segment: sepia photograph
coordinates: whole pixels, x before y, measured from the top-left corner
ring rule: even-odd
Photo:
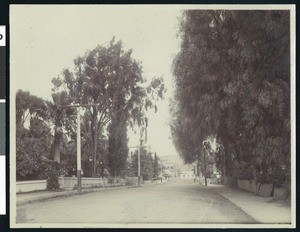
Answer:
[[[295,170],[295,5],[49,5],[20,5],[10,5],[10,227],[17,228],[294,228],[296,219]]]

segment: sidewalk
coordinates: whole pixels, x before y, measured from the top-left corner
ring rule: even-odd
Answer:
[[[224,197],[233,203],[240,208],[250,216],[260,223],[266,223],[291,224],[291,207],[287,203],[278,201],[273,201],[273,197],[261,197],[249,192],[243,190],[221,186],[213,185],[209,185],[210,188],[213,188],[213,191]]]

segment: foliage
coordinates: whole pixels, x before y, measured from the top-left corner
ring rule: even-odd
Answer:
[[[108,163],[107,158],[108,160],[108,153],[107,149],[108,145],[108,141],[107,136],[103,133],[104,129],[102,129],[102,131],[99,135],[97,142],[97,147],[96,166],[94,167],[93,158],[93,148],[91,131],[90,122],[90,117],[88,112],[86,112],[81,119],[81,137],[82,157],[84,164],[84,175],[90,177],[94,175],[95,176],[104,176],[104,169],[107,168]],[[95,169],[95,173],[93,173],[94,168],[96,168]]]
[[[44,115],[45,105],[43,100],[26,92],[19,90],[16,95],[16,107],[17,111],[16,124],[16,172],[17,180],[40,179],[45,178],[45,164],[42,160],[43,157],[48,158],[50,157],[51,132],[49,126],[44,122],[45,113]],[[29,122],[29,129],[24,128],[24,124]]]
[[[238,179],[245,180],[253,180],[254,177],[252,171],[250,170],[246,170],[242,172],[241,172],[239,176],[238,175]]]
[[[67,106],[71,103],[70,99],[65,91],[61,91],[63,92],[53,93],[52,96],[53,102],[46,101],[47,111],[47,118],[50,123],[54,126],[54,137],[52,145],[52,154],[54,161],[60,163],[61,159],[60,154],[62,149],[61,147],[65,145],[64,142],[65,142],[64,135],[64,131],[67,131],[70,136],[74,139],[75,135],[75,131],[74,127],[75,123],[75,115],[76,111],[74,108],[66,107],[60,107],[63,106]]]
[[[155,151],[154,158],[154,162],[153,173],[153,177],[158,177],[160,173],[158,160],[160,159],[158,157]]]
[[[151,153],[147,151],[147,150],[143,148],[140,156],[141,170],[140,169],[143,180],[150,180],[153,178],[154,174],[154,160]],[[131,176],[138,176],[138,153],[137,151],[133,154],[132,158],[132,162],[130,168],[131,172]]]
[[[290,84],[289,33],[289,11],[225,11],[189,10],[184,12],[180,30],[182,40],[181,49],[174,61],[174,70],[176,90],[172,124],[172,134],[175,145],[186,162],[193,162],[198,158],[192,151],[196,148],[209,136],[214,136],[218,138],[218,143],[222,145],[222,150],[219,155],[218,165],[224,167],[225,175],[232,175],[234,170],[233,161],[249,163],[259,173],[269,173],[264,170],[264,165],[270,166],[274,163],[286,164],[289,170],[290,142],[290,101],[289,88]]]
[[[127,142],[128,144],[127,131],[127,125],[125,121],[121,119],[120,121],[118,117],[114,117],[111,122],[108,128],[109,135],[108,152],[108,166],[110,170],[110,173],[115,176],[120,176],[122,170],[126,170],[127,167],[126,167],[128,155],[128,147]]]
[[[55,162],[50,165],[48,165],[45,171],[46,172],[47,180],[47,190],[53,191],[54,190],[58,190],[59,188],[59,184],[58,180],[59,176],[59,167],[58,163]]]
[[[41,179],[44,178],[44,165],[41,161],[40,159],[40,155],[45,152],[44,145],[43,147],[43,142],[41,139],[35,138],[24,137],[23,139],[16,139],[16,148],[17,146],[16,153],[17,157],[16,158],[16,170],[17,180],[37,179]]]
[[[77,175],[77,171],[76,164],[77,160],[76,159],[76,153],[77,147],[75,142],[74,141],[70,141],[68,142],[64,142],[64,146],[60,153],[61,153],[61,159],[59,165],[59,175],[62,176],[72,176]],[[83,167],[84,172],[83,172],[85,175],[85,170]],[[84,162],[83,165],[84,167]]]
[[[47,109],[44,100],[36,96],[32,95],[28,91],[24,91],[20,89],[20,90],[17,91],[16,96],[16,125],[23,127],[24,127],[24,123],[32,117],[41,118],[46,118],[46,113],[45,113]]]
[[[158,96],[162,96],[164,89],[163,84],[161,79],[154,79],[149,87],[141,87],[141,84],[145,81],[142,76],[142,65],[131,57],[132,50],[124,51],[122,41],[115,42],[114,37],[107,47],[99,46],[74,60],[75,67],[73,71],[67,69],[63,71],[62,75],[52,80],[54,86],[52,90],[56,93],[66,91],[68,98],[74,104],[85,104],[85,109],[87,109],[85,116],[89,127],[88,132],[90,135],[90,149],[89,153],[92,154],[93,164],[93,175],[95,175],[99,154],[98,143],[107,125],[118,112],[122,112],[126,119],[132,126],[134,122],[141,126],[143,119],[143,108],[146,104],[146,97],[156,91]],[[153,104],[148,97],[147,106],[153,107]],[[119,99],[123,99],[121,105]],[[104,159],[103,153],[100,158]]]
[[[126,180],[125,185],[127,186],[131,186],[135,185],[135,182],[133,178],[127,177]]]
[[[115,180],[112,176],[109,176],[107,181],[109,182],[107,183],[113,185]]]
[[[60,161],[60,156],[55,156],[55,147],[57,148],[60,154],[61,147],[66,139],[63,135],[62,130],[57,127],[58,123],[61,126],[71,119],[71,117],[66,118],[65,113],[71,113],[69,109],[61,110],[56,105],[30,94],[29,92],[19,90],[16,95],[16,122],[17,126],[16,135],[16,157],[17,165],[16,169],[17,173],[17,180],[39,179],[50,178],[50,188],[54,188],[55,184],[52,179],[53,175],[48,166],[53,165],[54,161]],[[68,175],[69,168],[65,157],[63,160],[63,165],[58,168],[58,172],[63,175]],[[62,102],[63,97],[58,95],[53,99]],[[54,137],[51,129],[54,124]],[[28,123],[29,125],[28,129],[24,128]],[[63,149],[67,152],[68,152],[68,149]],[[58,137],[58,130],[60,134]],[[51,176],[47,176],[48,173]]]

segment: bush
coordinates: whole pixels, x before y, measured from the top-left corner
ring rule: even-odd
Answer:
[[[59,188],[59,184],[58,180],[59,176],[59,168],[58,163],[52,163],[54,164],[50,164],[46,169],[47,183],[47,190],[53,191],[54,190],[58,190]]]
[[[109,176],[107,181],[109,182],[107,183],[113,185],[114,183],[114,178],[110,176]]]
[[[134,179],[132,178],[126,178],[126,180],[125,185],[129,186],[133,186],[135,183]]]
[[[272,183],[270,176],[271,175],[269,175],[265,173],[260,173],[262,174],[258,174],[257,177],[257,181],[262,184],[268,184]]]
[[[277,169],[278,170],[274,170],[270,175],[270,180],[274,185],[276,187],[282,187],[284,184],[286,180],[285,173],[284,174],[283,170]]]
[[[253,174],[251,170],[246,170],[242,172],[238,175],[238,179],[243,180],[253,180],[254,178]]]
[[[284,181],[283,186],[286,190],[286,199],[290,204],[291,192],[291,179],[290,175],[286,175],[285,182]]]

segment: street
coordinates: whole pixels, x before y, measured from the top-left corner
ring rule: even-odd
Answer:
[[[124,188],[105,190],[81,195],[77,195],[70,197],[58,198],[17,207],[17,223],[104,223],[108,224],[112,223],[116,224],[133,223],[187,223],[194,224],[217,223],[256,223],[256,221],[226,199],[214,192],[215,187],[207,187],[194,183],[192,179],[178,179],[167,183],[150,185],[142,187]]]

